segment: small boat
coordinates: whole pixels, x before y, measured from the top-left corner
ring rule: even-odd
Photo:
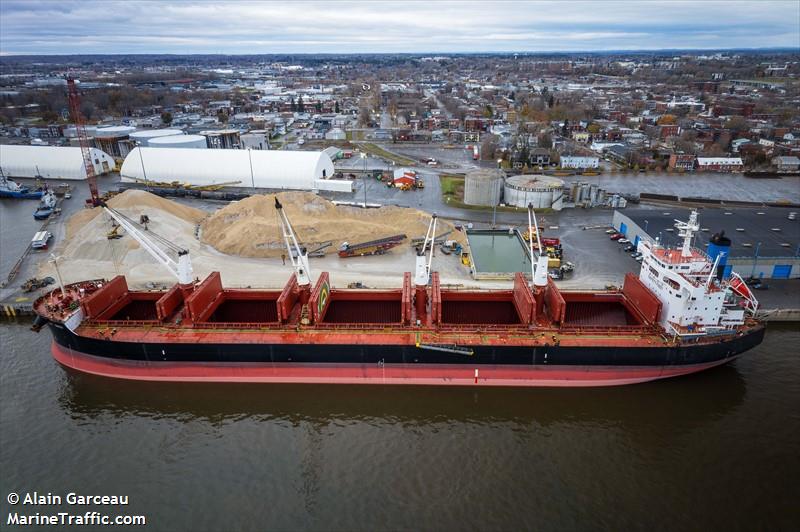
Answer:
[[[29,187],[22,186],[17,183],[2,176],[0,183],[0,198],[29,199],[40,199],[44,193],[42,190],[30,191]]]
[[[33,216],[38,220],[43,220],[49,217],[54,211],[56,204],[56,197],[51,191],[47,191],[42,197],[39,205]]]

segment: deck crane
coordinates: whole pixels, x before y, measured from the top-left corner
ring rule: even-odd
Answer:
[[[66,79],[68,91],[68,99],[71,116],[74,123],[83,159],[85,171],[90,192],[90,197],[86,201],[86,205],[92,207],[98,207],[101,203],[101,199],[98,192],[96,175],[90,146],[83,118],[80,111],[80,98],[75,80],[71,75],[67,75]]]
[[[189,290],[193,283],[193,272],[188,250],[185,249],[158,235],[152,231],[145,233],[139,229],[134,221],[118,211],[103,204],[103,210],[146,250],[158,262],[170,271],[172,275],[176,277],[179,284],[183,290]],[[177,260],[173,259],[168,252],[177,254]]]
[[[417,252],[415,270],[415,306],[418,319],[425,315],[427,307],[427,286],[430,281],[431,273],[431,268],[435,245],[437,219],[437,215],[434,213],[431,218],[424,242]],[[428,249],[430,245],[430,251],[426,259],[426,253]]]
[[[275,206],[281,226],[283,236],[289,258],[295,271],[298,284],[301,287],[310,286],[311,282],[307,250],[299,245],[293,228],[282,206],[277,197],[275,197]]]
[[[415,284],[418,286],[425,286],[429,283],[434,249],[437,220],[437,215],[433,214],[427,231],[425,239],[422,245],[419,249],[416,259],[415,276]],[[425,256],[429,246],[430,250],[427,260]]]
[[[537,221],[534,209],[532,203],[528,203],[528,229],[530,237],[528,240],[531,262],[531,276],[534,289],[545,287],[548,283],[548,258],[546,254],[541,251],[540,235]],[[535,262],[534,260],[533,243],[535,234],[538,248]]]

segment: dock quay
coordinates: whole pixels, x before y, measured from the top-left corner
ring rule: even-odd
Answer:
[[[33,250],[29,242],[23,253],[11,269],[6,279],[0,282],[0,289],[3,289],[11,284],[19,273],[27,257]],[[64,199],[63,195],[57,198],[53,214],[43,221],[38,231],[46,231],[53,219],[60,219],[61,205]]]

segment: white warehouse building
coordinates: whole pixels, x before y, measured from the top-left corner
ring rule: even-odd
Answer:
[[[85,180],[86,176],[83,157],[79,147],[30,146],[24,145],[0,145],[0,169],[4,176],[11,178],[38,178],[68,180]],[[106,174],[114,169],[115,162],[110,155],[99,149],[91,148],[92,158],[96,175]]]
[[[301,190],[351,192],[353,188],[352,181],[333,180],[334,166],[329,156],[323,152],[316,151],[223,150],[202,150],[183,148],[135,148],[124,160],[120,173],[123,182],[177,182],[198,186],[225,184],[232,186],[285,190]]]

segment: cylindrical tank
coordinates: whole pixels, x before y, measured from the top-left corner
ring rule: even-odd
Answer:
[[[526,208],[530,203],[535,208],[548,208],[560,211],[563,206],[563,192],[564,182],[559,178],[536,174],[525,174],[510,177],[506,180],[504,191],[504,200],[506,204],[522,208]]]
[[[502,196],[505,174],[501,169],[478,169],[466,174],[464,188],[464,203],[471,205],[479,205],[490,206],[499,204]]]
[[[590,187],[590,196],[589,201],[591,206],[595,206],[597,204],[597,200],[598,190],[599,188],[597,184],[592,184]]]
[[[206,137],[199,135],[174,135],[172,136],[167,136],[150,139],[148,143],[149,147],[158,148],[158,147],[179,148],[190,148],[203,149],[207,148]]]
[[[581,189],[580,193],[581,203],[587,203],[589,200],[590,193],[590,189],[589,184],[585,183],[581,183]]]
[[[574,182],[572,183],[570,196],[573,203],[578,204],[580,201],[580,183],[578,182]]]
[[[725,268],[729,254],[731,245],[731,240],[725,236],[724,231],[715,234],[710,238],[707,250],[710,260],[715,261],[719,256],[719,262],[717,266],[717,270],[716,275],[718,279],[723,280]]]
[[[97,128],[95,132],[95,138],[100,139],[115,139],[127,137],[137,129],[135,127],[127,126],[111,126],[105,127]]]
[[[179,135],[184,135],[184,131],[177,129],[172,129],[164,128],[162,129],[153,129],[137,131],[130,134],[130,139],[136,142],[141,146],[149,146],[149,142],[155,138]]]

